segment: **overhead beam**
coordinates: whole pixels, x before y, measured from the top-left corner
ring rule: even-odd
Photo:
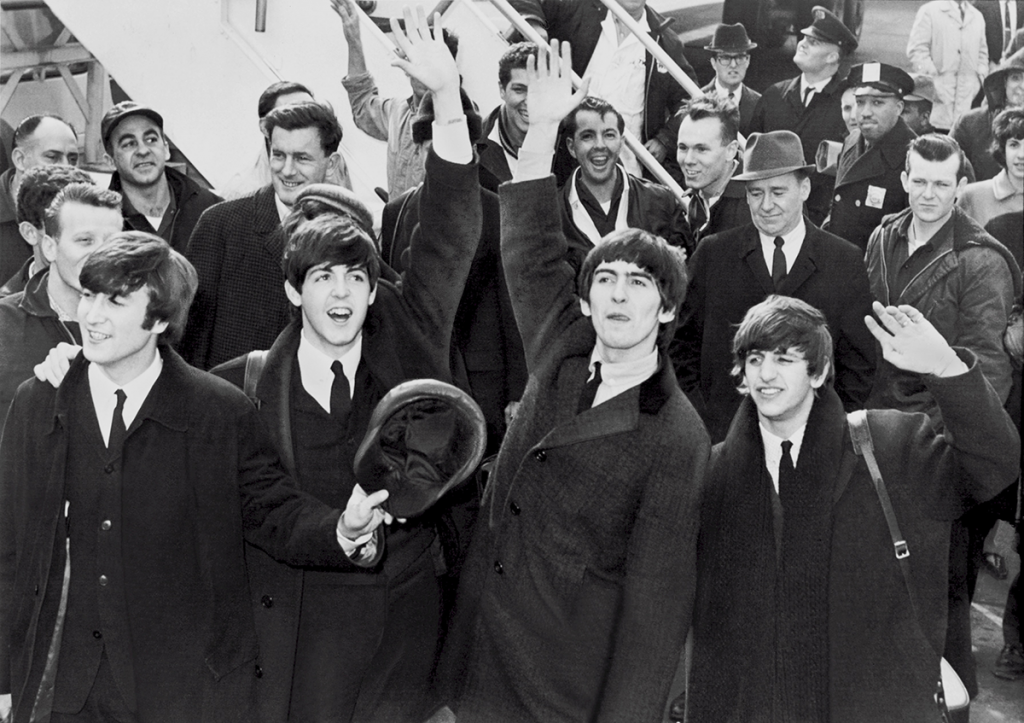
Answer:
[[[13,71],[27,69],[44,65],[57,65],[81,62],[91,62],[95,60],[92,54],[80,43],[73,43],[63,46],[34,50],[19,50],[2,53],[2,64],[5,71]]]

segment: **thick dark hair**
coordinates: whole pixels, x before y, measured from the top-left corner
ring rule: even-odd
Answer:
[[[380,275],[380,262],[373,240],[352,218],[333,212],[323,213],[312,218],[305,218],[293,212],[289,217],[290,221],[282,261],[282,268],[286,280],[300,293],[306,276],[312,268],[344,265],[352,269],[363,269],[367,272],[371,290],[375,288]]]
[[[337,151],[343,134],[342,129],[333,111],[324,104],[316,102],[302,102],[304,103],[291,104],[271,110],[260,122],[261,128],[269,144],[274,129],[279,128],[290,131],[314,127],[318,132],[321,146],[327,156]]]
[[[735,334],[732,345],[733,363],[731,374],[740,381],[743,377],[746,358],[752,352],[784,351],[792,348],[802,353],[807,361],[809,376],[816,377],[828,366],[827,382],[834,377],[833,342],[825,316],[816,308],[799,299],[780,295],[771,295],[747,311]]]
[[[740,118],[738,107],[716,93],[712,93],[691,101],[683,107],[681,118],[689,117],[692,121],[697,121],[707,118],[717,119],[720,124],[720,136],[723,146],[735,141],[738,137]]]
[[[150,291],[143,328],[150,330],[157,321],[167,321],[167,328],[159,337],[159,343],[172,345],[178,342],[183,334],[189,309],[198,287],[198,275],[191,263],[157,235],[136,231],[123,231],[111,236],[107,243],[89,255],[84,263],[80,276],[81,287],[94,293],[121,296],[130,294],[145,286]]]
[[[310,97],[315,98],[314,94],[304,85],[300,83],[292,81],[279,81],[267,87],[261,94],[258,101],[258,116],[261,121],[272,110],[280,97],[286,95],[300,93],[307,93]]]
[[[563,131],[568,139],[573,138],[578,127],[577,115],[583,111],[589,111],[597,113],[601,118],[610,113],[616,117],[618,130],[620,134],[624,132],[624,119],[620,112],[611,104],[604,100],[593,96],[585,96],[578,107],[563,119],[562,124]]]
[[[13,141],[13,148],[20,148],[34,133],[44,118],[51,118],[65,124],[72,132],[76,139],[78,138],[77,133],[72,125],[66,120],[59,115],[48,113],[30,115],[22,120],[15,130]]]
[[[45,212],[43,223],[45,233],[54,239],[58,238],[61,232],[60,219],[60,212],[64,205],[69,202],[100,208],[107,208],[121,212],[122,197],[120,193],[106,189],[101,189],[91,182],[87,183],[71,183],[58,190]]]
[[[46,211],[59,191],[69,184],[76,183],[95,185],[90,175],[85,171],[73,166],[59,164],[38,166],[25,172],[18,190],[17,203],[17,219],[19,223],[27,222],[36,228],[43,228]]]
[[[905,170],[909,175],[911,154],[915,153],[925,160],[931,162],[942,162],[956,154],[959,161],[957,175],[957,181],[966,177],[966,156],[957,141],[948,135],[936,133],[929,133],[913,139],[908,146],[905,163]]]
[[[658,289],[662,307],[666,311],[677,313],[685,298],[688,280],[685,255],[681,249],[671,246],[662,238],[647,231],[635,228],[630,228],[611,232],[603,238],[589,252],[584,260],[577,278],[578,293],[581,299],[589,301],[589,295],[595,274],[600,264],[621,261],[634,264],[651,275]],[[659,336],[659,344],[667,344],[675,328],[675,322],[664,325]]]
[[[1006,168],[1005,146],[1008,140],[1013,139],[1020,140],[1024,139],[1024,109],[1018,108],[1006,108],[997,114],[993,120],[992,125],[993,142],[990,149],[994,159],[1001,167]]]
[[[529,42],[520,42],[510,46],[501,57],[498,64],[498,75],[499,85],[503,90],[511,80],[512,69],[525,69],[529,58],[538,56],[538,49],[535,43]]]

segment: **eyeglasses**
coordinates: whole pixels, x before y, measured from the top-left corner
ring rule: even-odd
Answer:
[[[750,60],[750,54],[732,55],[728,55],[720,54],[715,56],[716,61],[727,66],[736,67]]]

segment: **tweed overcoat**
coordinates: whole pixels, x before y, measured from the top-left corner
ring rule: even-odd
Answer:
[[[244,197],[214,205],[203,213],[192,234],[186,255],[198,273],[199,285],[180,347],[183,358],[200,369],[208,369],[252,350],[269,348],[289,320],[289,304],[284,290],[281,263],[284,241],[272,184]]]
[[[703,239],[690,262],[690,285],[680,315],[680,323],[670,351],[680,384],[700,410],[714,442],[722,441],[740,401],[735,380],[731,377],[732,359],[731,345],[735,330],[748,309],[776,291],[762,253],[758,230],[751,224]],[[847,242],[814,227],[805,219],[807,231],[804,243],[778,293],[798,298],[819,309],[825,316],[835,342],[836,390],[848,411],[862,406],[869,394],[876,365],[876,343],[862,320],[870,312],[871,295],[861,251]]]
[[[837,174],[829,219],[823,229],[854,244],[864,250],[872,232],[881,222],[884,216],[901,211],[908,206],[908,196],[902,185],[901,174],[905,166],[908,145],[917,136],[900,117],[894,127],[869,149],[863,150],[860,130],[855,130],[845,141],[838,162]]]
[[[187,365],[174,351],[161,346],[164,363],[161,374],[128,431],[123,454],[121,526],[115,527],[123,552],[124,589],[140,723],[256,721],[257,645],[243,551],[243,537],[290,564],[354,569],[337,542],[336,527],[340,512],[298,492],[283,473],[256,409],[238,388]],[[87,361],[79,354],[59,389],[33,379],[19,387],[0,451],[0,692],[12,691],[16,723],[28,722],[52,637],[65,566],[65,483],[71,401],[87,381]]]
[[[447,680],[457,686],[452,703],[460,723],[479,721],[660,721],[687,631],[694,592],[694,549],[701,485],[710,443],[697,415],[678,388],[665,361],[648,381],[577,415],[576,411],[596,337],[591,320],[581,315],[559,219],[554,177],[502,186],[502,249],[515,311],[524,339],[530,376],[522,405],[507,435],[488,487],[461,583],[454,632],[445,651]]]
[[[763,133],[780,130],[791,130],[801,137],[804,159],[809,163],[813,163],[820,143],[824,140],[842,142],[849,132],[842,117],[840,99],[846,87],[845,79],[836,74],[819,93],[814,94],[808,106],[804,107],[800,92],[800,76],[773,84],[766,89],[757,104],[749,126],[749,132]],[[814,171],[810,174],[812,190],[806,204],[806,213],[816,225],[820,225],[828,214],[835,178]]]
[[[933,698],[946,628],[947,584],[951,522],[975,504],[987,500],[1011,483],[1019,472],[1019,437],[997,394],[987,382],[973,353],[956,349],[970,371],[950,379],[925,376],[922,380],[940,404],[948,432],[937,435],[926,415],[885,409],[867,413],[876,455],[901,531],[910,548],[909,566],[918,614],[916,621],[887,524],[865,460],[853,451],[846,420],[836,403],[823,426],[842,437],[834,500],[831,557],[819,563],[830,567],[827,594],[829,723],[930,723],[939,719]],[[728,553],[741,558],[753,535],[732,521],[740,502],[756,493],[757,484],[773,484],[766,471],[756,412],[748,398],[743,403],[725,442],[714,447],[703,509],[698,557],[698,598],[694,627],[694,662],[690,683],[688,720],[703,723],[771,723],[770,706],[755,707],[735,682],[744,678],[744,667],[754,664],[743,649],[728,649],[730,640],[741,638],[757,626],[744,605],[715,596],[715,580],[721,576],[756,574],[727,562]],[[801,448],[797,469],[815,451]],[[819,394],[836,397],[826,386]],[[725,645],[709,645],[716,636]]]

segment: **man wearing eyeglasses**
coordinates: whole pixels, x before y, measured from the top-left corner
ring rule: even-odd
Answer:
[[[845,84],[839,73],[840,62],[857,48],[857,40],[838,17],[823,7],[815,6],[813,25],[803,29],[793,62],[801,71],[801,75],[775,84],[766,89],[756,108],[748,130],[760,133],[782,130],[794,131],[801,139],[805,158],[813,159],[822,140],[842,142],[848,132],[842,113],[840,100]],[[835,178],[813,171],[810,176],[812,189],[806,204],[807,216],[819,226],[828,215]]]
[[[736,105],[740,114],[739,132],[747,136],[757,102],[761,98],[761,94],[744,85],[744,80],[750,65],[750,51],[758,47],[757,43],[751,42],[743,25],[738,23],[730,25],[720,23],[716,29],[711,44],[704,48],[711,53],[711,64],[715,71],[717,77],[701,89],[708,94],[713,92]]]

